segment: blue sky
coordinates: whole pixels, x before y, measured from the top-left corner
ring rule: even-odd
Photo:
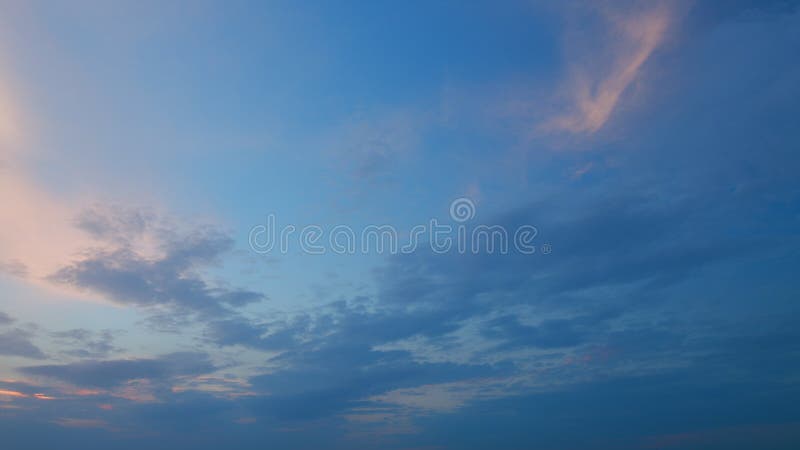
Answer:
[[[471,449],[794,449],[800,445],[798,304],[800,128],[800,12],[795,1],[643,2],[26,2],[0,1],[0,443],[10,449],[82,448]],[[413,228],[433,221],[471,234],[483,226],[510,231],[534,226],[533,255],[512,244],[510,250],[437,251],[431,234],[424,234],[413,251],[334,252],[328,239],[338,225],[360,235],[372,226],[389,226],[406,245]],[[253,248],[253,233],[273,215],[278,229],[295,226],[287,251]],[[309,254],[300,233],[310,225],[322,229],[324,254]],[[451,213],[454,200],[469,207],[467,221]]]

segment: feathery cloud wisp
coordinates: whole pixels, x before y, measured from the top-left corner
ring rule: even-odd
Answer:
[[[576,64],[570,69],[573,74],[566,87],[569,104],[566,112],[547,119],[539,125],[538,130],[546,132],[594,133],[604,126],[614,111],[623,93],[639,74],[642,67],[657,47],[662,43],[674,13],[661,4],[645,12],[625,16],[605,9],[600,13],[608,27],[607,33],[613,37],[610,49],[611,66],[601,74],[596,74],[597,66],[589,67],[585,62]]]

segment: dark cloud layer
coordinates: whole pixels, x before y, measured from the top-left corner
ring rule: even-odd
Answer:
[[[21,372],[30,375],[58,380],[82,387],[95,388],[113,388],[133,380],[145,379],[161,384],[179,376],[192,375],[197,375],[213,372],[215,368],[206,354],[198,353],[183,352],[164,355],[157,358],[150,358],[100,361],[88,360],[69,364],[32,366],[21,368]]]

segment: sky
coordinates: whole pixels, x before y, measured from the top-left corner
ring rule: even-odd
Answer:
[[[0,1],[0,442],[3,448],[235,449],[797,449],[800,443],[800,343],[797,269],[800,265],[800,3],[792,1],[533,1],[471,2]]]

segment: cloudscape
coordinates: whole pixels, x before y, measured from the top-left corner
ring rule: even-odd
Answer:
[[[751,449],[800,449],[800,154],[800,2],[742,0],[377,2],[0,0],[0,448],[6,449],[466,449]]]

